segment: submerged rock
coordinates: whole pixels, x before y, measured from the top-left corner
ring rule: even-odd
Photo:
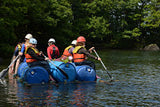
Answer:
[[[149,44],[149,45],[144,47],[144,50],[149,51],[158,51],[159,49],[158,45],[156,44]]]

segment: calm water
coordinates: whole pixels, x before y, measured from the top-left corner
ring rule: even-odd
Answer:
[[[133,51],[121,51],[115,50],[113,51],[108,51],[98,52],[101,57],[107,68],[109,73],[114,77],[115,82],[112,81],[113,85],[109,85],[102,83],[75,83],[59,84],[59,87],[55,87],[54,85],[36,85],[29,87],[27,87],[13,80],[8,81],[7,78],[7,84],[5,85],[0,84],[0,107],[13,106],[33,107],[34,106],[53,107],[51,106],[67,107],[71,106],[76,107],[106,107],[119,106],[117,107],[136,106],[154,107],[160,106],[160,75],[159,71],[160,67],[160,52]],[[100,62],[96,61],[97,73],[102,78],[107,81],[109,78],[106,72]],[[1,69],[6,68],[3,66],[1,66]]]

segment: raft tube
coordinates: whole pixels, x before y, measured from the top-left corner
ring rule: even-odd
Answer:
[[[76,78],[76,69],[74,64],[70,63],[66,63],[58,61],[52,61],[52,63],[50,62],[49,61],[50,68],[51,70],[49,71],[51,71],[54,78],[57,82],[67,82],[65,81],[69,82],[74,81]],[[65,75],[61,73],[61,71],[55,67],[55,65],[60,68],[68,75],[68,80]],[[56,65],[51,64],[54,63]]]
[[[96,79],[96,71],[91,67],[87,65],[83,65],[79,66],[76,66],[77,77],[75,78],[79,81],[95,81]]]
[[[29,84],[33,84],[44,83],[48,83],[49,81],[49,75],[46,69],[40,66],[31,67],[31,68],[28,66],[26,62],[22,62],[19,67],[18,70],[18,75],[22,80],[23,78],[23,81],[27,82]]]

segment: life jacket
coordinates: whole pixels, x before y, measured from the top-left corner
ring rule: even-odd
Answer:
[[[80,54],[76,52],[80,51],[78,50],[82,48],[86,49],[82,46],[76,46],[74,50],[73,51],[73,61],[76,62],[83,62],[85,59],[86,55],[84,54]]]
[[[25,51],[27,48],[27,47],[24,43],[25,47]]]
[[[37,54],[35,55],[39,55],[39,51],[36,49],[32,47],[27,47],[25,50],[25,55],[26,61],[27,63],[32,62],[38,61],[32,57],[32,56],[27,53],[28,49],[30,48]]]
[[[51,55],[52,59],[57,58],[58,58],[58,55],[56,53],[56,46],[55,45],[51,46],[53,47],[53,53]]]
[[[24,50],[23,52],[24,54],[25,52],[25,51],[27,48],[26,44],[24,43],[22,44],[21,45],[21,51]],[[24,49],[23,48],[24,46]]]
[[[15,48],[15,51],[18,46],[18,51],[21,51],[22,46],[21,45],[19,42]]]
[[[73,55],[70,53],[69,54],[69,49],[73,47],[71,44],[70,46],[66,47],[63,53],[62,57],[66,57],[71,56]]]

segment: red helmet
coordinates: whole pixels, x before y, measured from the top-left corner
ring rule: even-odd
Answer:
[[[77,42],[86,42],[86,40],[83,36],[79,36],[77,39]]]

